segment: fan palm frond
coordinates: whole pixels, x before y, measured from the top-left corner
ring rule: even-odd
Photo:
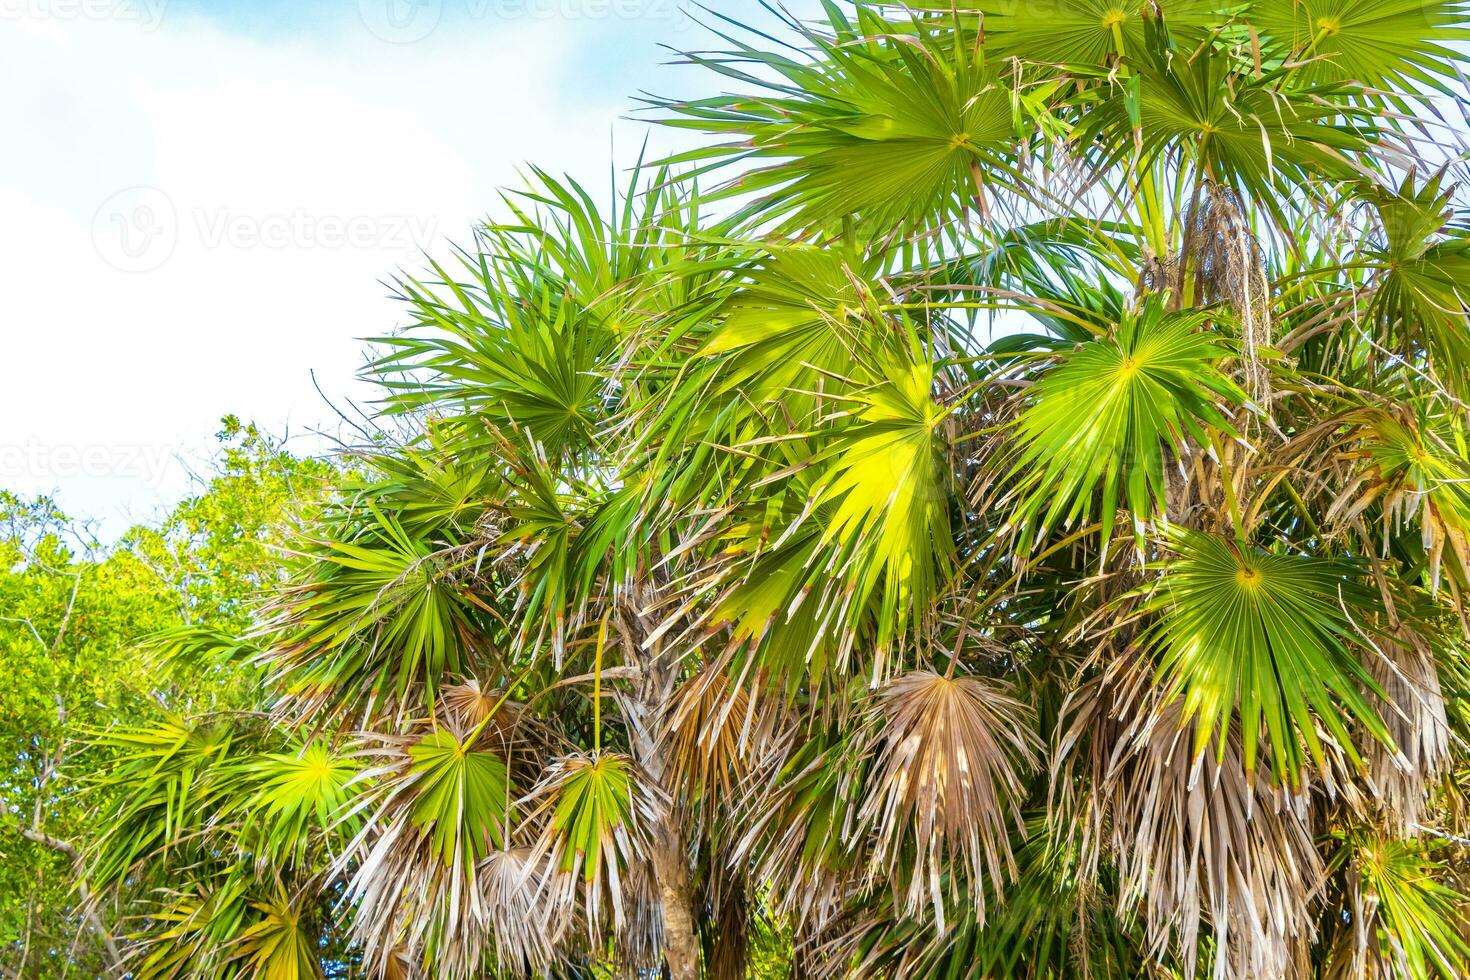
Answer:
[[[1189,447],[1209,445],[1208,428],[1232,438],[1236,433],[1229,410],[1245,401],[1245,394],[1220,368],[1230,349],[1206,328],[1208,312],[1166,314],[1161,300],[1154,298],[1135,316],[1126,317],[1111,337],[1095,339],[1064,355],[1025,394],[1026,406],[1015,425],[1019,445],[1006,477],[1014,484],[1016,530],[1023,547],[1044,539],[1048,529],[1069,527],[1096,517],[1101,520],[1104,543],[1109,539],[1119,506],[1127,508],[1137,536],[1166,511],[1166,467],[1187,454]]]
[[[997,191],[1020,191],[1017,148],[1021,99],[962,37],[929,36],[921,26],[902,39],[870,11],[860,10],[857,27],[844,21],[834,39],[797,26],[815,53],[811,60],[798,60],[732,40],[736,49],[719,55],[689,55],[690,62],[707,66],[740,83],[748,92],[689,102],[657,101],[652,104],[668,113],[664,123],[725,137],[728,142],[675,157],[672,162],[697,162],[709,168],[748,163],[740,177],[725,188],[725,194],[757,195],[742,213],[780,221],[783,226],[838,230],[844,220],[858,216],[869,236],[880,238],[896,228],[925,230],[940,227],[970,211],[986,212]]]
[[[1470,967],[1470,947],[1465,940],[1465,899],[1434,876],[1439,866],[1423,844],[1367,831],[1345,834],[1334,864],[1345,868],[1348,879],[1347,904],[1326,977],[1411,978],[1415,980],[1443,980],[1463,976]]]
[[[1280,778],[1299,785],[1308,760],[1323,768],[1326,762],[1320,728],[1353,760],[1359,760],[1349,722],[1361,724],[1375,739],[1390,742],[1389,731],[1368,700],[1368,691],[1382,695],[1359,654],[1382,606],[1351,566],[1329,559],[1272,553],[1199,532],[1177,531],[1169,542],[1177,557],[1160,567],[1161,577],[1146,607],[1160,618],[1149,631],[1149,644],[1159,651],[1159,675],[1170,697],[1181,697],[1184,717],[1195,723],[1194,752],[1215,740],[1218,763],[1227,749],[1223,735],[1237,718],[1241,727],[1241,758],[1247,778],[1255,772],[1259,744],[1268,744],[1270,766]]]

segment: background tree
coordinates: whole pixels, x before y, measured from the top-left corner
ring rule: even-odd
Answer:
[[[255,427],[226,417],[219,434],[220,447],[194,494],[154,524],[137,525],[113,545],[101,544],[86,524],[68,517],[51,501],[0,493],[0,640],[7,680],[0,688],[0,736],[8,762],[0,788],[0,971],[18,977],[102,976],[119,967],[129,949],[129,927],[85,885],[83,848],[94,831],[88,813],[117,799],[107,788],[87,790],[92,779],[118,765],[114,754],[86,744],[91,735],[113,723],[137,724],[170,711],[190,713],[255,706],[259,693],[229,660],[193,664],[175,674],[155,671],[140,663],[138,644],[149,637],[186,626],[232,633],[250,628],[252,607],[262,592],[279,587],[280,557],[270,547],[298,493],[309,498],[331,467],[295,457]]]

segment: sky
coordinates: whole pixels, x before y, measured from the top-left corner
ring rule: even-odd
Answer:
[[[374,391],[358,378],[366,338],[392,332],[404,314],[384,283],[468,237],[476,222],[499,212],[499,188],[517,185],[528,161],[601,188],[635,157],[650,128],[628,117],[638,90],[688,96],[712,84],[695,69],[668,65],[670,50],[713,46],[681,0],[0,0],[0,130],[8,135],[0,167],[0,487],[24,494],[54,494],[67,513],[95,521],[104,539],[157,516],[190,490],[226,413],[257,422],[299,452],[322,452],[340,427],[332,406],[370,410]],[[713,7],[771,24],[752,0],[733,0]],[[669,131],[654,130],[654,149],[673,147]]]

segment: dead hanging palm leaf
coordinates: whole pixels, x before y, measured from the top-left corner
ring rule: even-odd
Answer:
[[[1030,709],[1010,695],[1000,683],[971,676],[954,678],[921,671],[898,677],[877,695],[867,735],[879,752],[858,817],[863,826],[877,835],[873,868],[905,890],[903,913],[916,918],[930,905],[939,933],[946,931],[945,901],[939,881],[951,867],[963,874],[980,923],[984,922],[986,891],[994,891],[1017,872],[1010,845],[1011,828],[1022,826],[1021,804],[1027,793],[1025,777],[1038,764],[1038,742]],[[960,893],[952,876],[949,899],[953,903]]]
[[[749,866],[752,878],[767,885],[772,912],[789,920],[798,934],[817,934],[842,912],[846,900],[863,889],[863,868],[868,850],[858,833],[857,813],[861,800],[862,776],[866,766],[863,747],[846,732],[834,728],[816,733],[784,750],[776,761],[746,781],[744,797],[737,802],[730,817],[734,828],[731,864]]]
[[[686,800],[704,800],[717,808],[734,800],[750,774],[780,750],[777,743],[789,737],[792,730],[779,697],[768,693],[758,681],[742,685],[723,663],[714,663],[684,683],[671,701],[666,712],[664,742],[673,766],[673,784]]]
[[[479,681],[472,678],[462,683],[444,687],[439,693],[437,705],[440,711],[464,730],[472,729],[488,719],[494,718],[493,726],[503,728],[513,724],[522,707],[518,704],[511,702],[498,691],[483,689]]]
[[[1378,656],[1369,658],[1369,670],[1384,693],[1379,714],[1384,719],[1397,750],[1375,741],[1368,756],[1369,784],[1382,805],[1382,817],[1405,837],[1413,836],[1426,817],[1433,785],[1445,775],[1451,762],[1451,736],[1437,664],[1432,650],[1422,637],[1405,628],[1394,639],[1384,639],[1376,644]]]
[[[530,744],[545,745],[549,739],[543,725],[525,714],[525,705],[510,700],[502,691],[484,689],[478,680],[472,678],[462,683],[442,688],[436,706],[441,722],[452,731],[463,732],[479,731],[477,743],[492,750],[509,762],[514,762],[514,750],[526,747]]]
[[[544,975],[552,965],[567,958],[567,946],[576,934],[575,910],[553,901],[560,873],[543,857],[538,859],[530,847],[512,847],[491,852],[477,864],[475,874],[480,904],[494,942],[495,963],[516,975]]]
[[[1084,866],[1092,876],[1106,863],[1119,873],[1118,902],[1121,915],[1141,913],[1152,957],[1177,952],[1187,976],[1195,976],[1204,929],[1210,929],[1215,947],[1213,976],[1218,980],[1270,977],[1303,977],[1315,927],[1314,903],[1326,874],[1306,816],[1306,795],[1294,795],[1245,774],[1236,725],[1223,736],[1224,746],[1197,756],[1192,751],[1194,722],[1186,722],[1179,700],[1161,704],[1145,669],[1120,663],[1106,677],[1083,688],[1069,704],[1054,780],[1053,817],[1068,821],[1075,811],[1055,805],[1067,783],[1080,776],[1091,789],[1075,801]],[[1076,772],[1076,752],[1088,774]]]
[[[415,968],[406,950],[399,948],[389,954],[382,969],[382,980],[420,980],[420,974]]]
[[[613,932],[615,954],[622,976],[628,980],[640,977],[659,975],[663,966],[666,935],[664,927],[664,909],[655,862],[636,859],[629,863],[622,880],[625,915]]]
[[[1269,411],[1271,394],[1269,374],[1261,360],[1261,350],[1273,345],[1270,288],[1265,269],[1265,255],[1246,218],[1244,204],[1238,192],[1214,181],[1203,180],[1186,217],[1184,239],[1180,258],[1173,266],[1178,279],[1175,284],[1178,297],[1189,297],[1198,304],[1225,303],[1233,310],[1240,322],[1244,385],[1256,404]]]

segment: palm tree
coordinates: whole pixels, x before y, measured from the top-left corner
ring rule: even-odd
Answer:
[[[541,173],[451,266],[399,284],[413,323],[379,344],[372,370],[406,440],[376,444],[296,538],[293,586],[272,599],[252,637],[180,635],[159,642],[168,655],[216,655],[260,669],[268,716],[180,719],[103,737],[138,790],[99,820],[91,882],[136,918],[135,976],[264,976],[747,976],[753,947],[788,943],[788,972],[803,977],[1461,977],[1470,969],[1465,906],[1470,547],[1469,227],[1455,197],[1467,13],[1462,0],[954,0],[903,8],[826,3],[823,23],[719,30],[726,50],[688,55],[735,90],[716,99],[648,101],[659,122],[709,135],[694,150],[637,170],[609,208],[572,182]]]

